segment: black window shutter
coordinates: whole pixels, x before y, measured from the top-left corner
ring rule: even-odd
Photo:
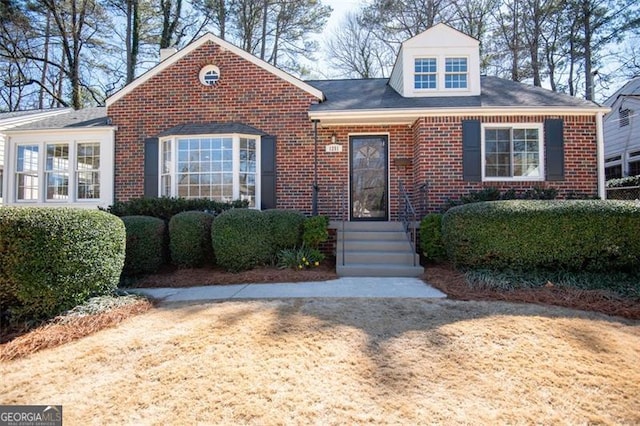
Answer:
[[[462,127],[463,151],[463,179],[466,181],[481,181],[482,177],[481,144],[481,122],[478,120],[462,120]]]
[[[149,138],[144,141],[144,196],[150,198],[157,198],[159,195],[159,150],[159,142],[158,138]]]
[[[276,194],[276,138],[273,136],[262,136],[261,141],[261,210],[276,208],[277,203]]]
[[[546,119],[544,123],[545,156],[546,168],[546,180],[551,181],[560,181],[564,180],[564,150],[563,127],[563,119]]]

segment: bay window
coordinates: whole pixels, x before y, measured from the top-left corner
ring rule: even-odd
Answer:
[[[483,179],[488,180],[544,180],[543,165],[543,138],[542,126],[535,124],[502,125],[484,124],[482,136],[483,140],[482,146],[484,163],[483,164]]]
[[[172,136],[160,140],[160,195],[165,196],[175,196],[187,198],[207,198],[221,201],[248,200],[250,207],[259,206],[258,193],[258,180],[259,136],[231,135]]]

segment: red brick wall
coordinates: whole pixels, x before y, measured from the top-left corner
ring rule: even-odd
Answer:
[[[415,137],[413,150],[414,154],[414,186],[417,188],[424,184],[428,184],[428,190],[424,202],[428,211],[438,211],[451,199],[455,199],[470,192],[492,187],[505,191],[512,188],[523,191],[537,187],[558,189],[560,199],[575,193],[597,196],[597,159],[596,126],[595,117],[591,116],[538,117],[534,116],[521,116],[519,117],[435,117],[423,118],[414,123],[413,129]],[[562,118],[564,122],[565,180],[549,182],[536,181],[522,182],[464,182],[462,174],[462,120],[476,119],[486,123],[543,123],[546,118]]]
[[[198,49],[152,78],[110,106],[107,111],[116,127],[116,199],[121,201],[143,195],[144,140],[178,124],[213,122],[238,122],[252,126],[277,137],[277,187],[278,207],[311,212],[314,159],[313,125],[307,115],[310,105],[318,101],[313,96],[213,43],[206,43]],[[462,177],[462,118],[422,118],[412,125],[374,126],[341,126],[318,129],[318,157],[319,211],[335,220],[348,214],[349,150],[349,134],[389,134],[389,172],[391,191],[390,202],[392,219],[398,217],[398,179],[402,179],[408,191],[413,193],[415,207],[436,211],[450,199],[484,187],[519,188],[523,190],[537,186],[556,187],[564,197],[571,192],[597,194],[596,131],[594,117],[567,117],[565,121],[565,182],[489,182],[463,182]],[[214,87],[199,84],[198,73],[207,64],[215,64],[221,70],[221,79]],[[463,119],[477,118],[485,122],[529,122],[542,123],[545,117],[524,117],[501,118],[467,117]],[[325,153],[333,132],[344,149],[342,153]],[[394,167],[395,158],[412,158],[412,163],[405,167]],[[418,188],[428,182],[428,198],[422,198]]]
[[[278,193],[280,207],[292,208],[297,207],[310,212],[313,157],[313,126],[307,115],[309,106],[318,100],[308,93],[213,43],[206,43],[146,82],[110,106],[107,113],[117,127],[115,155],[115,194],[116,200],[122,201],[143,195],[144,163],[144,140],[178,124],[214,122],[238,122],[252,126],[277,137]],[[220,70],[221,79],[214,87],[200,84],[198,75],[201,68],[209,64],[216,65]]]

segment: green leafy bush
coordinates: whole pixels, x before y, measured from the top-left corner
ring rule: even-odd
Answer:
[[[10,314],[11,321],[50,318],[83,302],[92,296],[108,294],[116,289],[125,258],[125,227],[120,219],[106,212],[64,208],[24,208],[2,207],[0,211],[0,311]]]
[[[277,264],[280,269],[284,269],[291,268],[300,270],[309,268],[318,267],[325,257],[318,249],[311,248],[303,246],[296,248],[284,249],[279,251],[277,257]]]
[[[213,214],[200,211],[180,212],[172,217],[169,223],[169,243],[171,259],[172,263],[178,266],[185,267],[202,267],[205,263],[214,264],[214,255],[211,240],[211,225],[214,218]]]
[[[302,237],[302,227],[306,218],[300,211],[290,210],[273,209],[263,211],[263,214],[267,220],[270,231],[272,251],[272,255],[274,258],[281,249],[292,248],[300,245]]]
[[[256,266],[270,262],[272,250],[269,223],[266,216],[259,211],[248,209],[232,209],[222,213],[213,220],[211,232],[212,244],[216,258],[217,264],[227,270],[235,272],[250,269]]]
[[[474,203],[490,201],[523,199],[528,200],[552,200],[557,197],[558,191],[554,188],[534,187],[534,188],[519,192],[515,189],[509,189],[503,192],[496,188],[490,187],[477,191],[472,191],[468,194],[462,196],[458,199],[452,200],[450,198],[445,206],[444,211],[456,206]]]
[[[248,200],[238,200],[230,202],[223,202],[207,199],[190,199],[171,197],[149,198],[146,197],[133,199],[123,202],[116,202],[105,210],[119,217],[128,216],[150,216],[162,219],[167,222],[176,214],[187,211],[204,211],[217,214],[233,208],[244,208],[248,207]]]
[[[442,214],[437,214],[429,214],[422,219],[420,227],[420,245],[425,258],[428,260],[437,262],[445,260],[447,256],[442,237]]]
[[[125,225],[126,229],[126,256],[123,274],[127,276],[135,276],[154,273],[158,271],[164,262],[167,251],[166,245],[165,222],[161,219],[149,216],[125,216],[121,218]]]
[[[442,226],[443,238],[450,259],[459,267],[475,269],[512,270],[540,269],[555,270],[601,272],[609,271],[636,272],[640,271],[640,209],[635,202],[592,200],[561,201],[500,201],[471,204],[450,209],[444,216]]]
[[[328,217],[319,215],[320,216],[313,216],[306,219],[303,225],[303,243],[306,247],[319,248],[321,244],[327,241],[329,236],[328,229],[329,221]]]

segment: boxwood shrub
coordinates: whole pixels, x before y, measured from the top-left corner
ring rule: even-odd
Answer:
[[[250,269],[259,265],[269,263],[272,253],[269,223],[266,216],[260,211],[248,209],[232,209],[222,213],[213,220],[211,232],[212,244],[216,258],[217,264],[227,270],[235,272]]]
[[[273,209],[263,211],[263,215],[266,217],[270,231],[271,243],[271,256],[274,258],[280,250],[295,247],[301,245],[302,237],[303,224],[307,218],[301,212],[293,210]]]
[[[117,202],[107,208],[107,211],[119,217],[130,216],[150,216],[159,218],[164,220],[168,223],[172,216],[181,212],[190,211],[205,211],[217,214],[233,208],[244,208],[248,207],[248,200],[238,200],[230,202],[224,202],[208,199],[187,199],[179,197],[165,197],[153,198],[145,197],[143,198],[137,198],[122,202]]]
[[[182,267],[200,267],[206,264],[214,264],[214,256],[211,239],[211,224],[215,216],[213,214],[200,211],[189,211],[176,214],[171,219],[168,226],[169,232],[169,245],[172,264]]]
[[[93,296],[108,294],[116,289],[123,266],[125,255],[125,229],[121,220],[113,215],[95,210],[63,208],[25,208],[3,207],[0,211],[0,310],[13,321],[49,318],[81,303]]]
[[[420,247],[426,259],[432,261],[439,262],[445,260],[447,256],[442,237],[442,214],[431,213],[424,217],[421,222],[420,229]]]
[[[125,225],[126,229],[126,256],[123,274],[127,276],[134,276],[154,273],[158,271],[163,264],[167,251],[165,228],[165,222],[161,219],[149,216],[125,216],[121,218]]]
[[[450,258],[459,268],[487,268],[495,270],[538,269],[593,272],[610,271],[639,272],[640,267],[640,209],[635,202],[591,200],[561,201],[501,201],[477,203],[456,207],[448,211],[443,218],[443,238]]]

